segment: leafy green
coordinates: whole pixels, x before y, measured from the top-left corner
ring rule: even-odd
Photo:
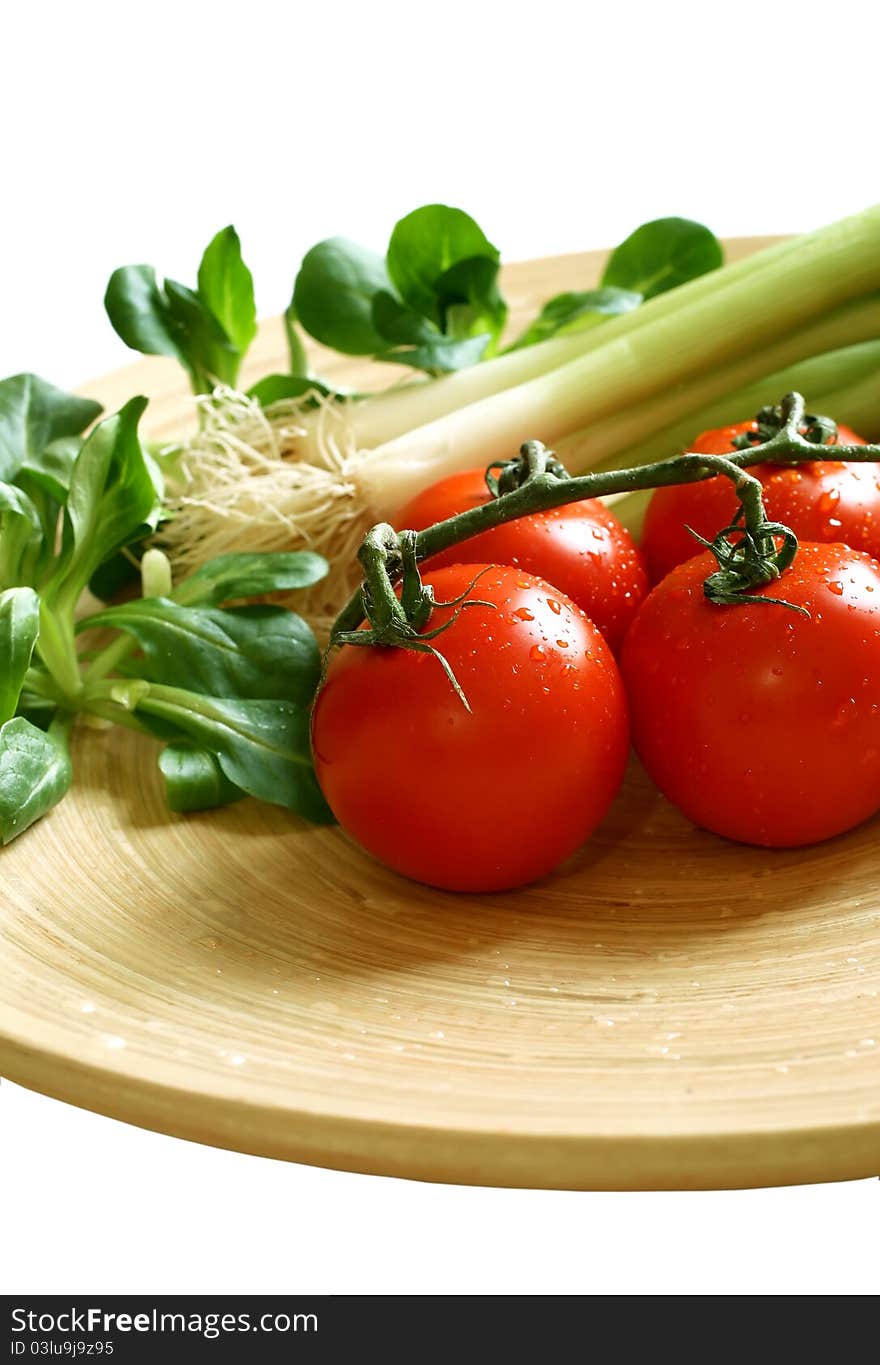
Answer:
[[[43,530],[38,509],[23,490],[12,484],[0,483],[0,588],[31,585],[44,541]]]
[[[0,728],[0,843],[7,844],[55,805],[66,793],[70,784],[72,773],[64,726],[53,725],[47,733],[23,717],[19,716],[5,722]]]
[[[173,356],[188,371],[195,392],[209,391],[217,382],[235,386],[243,357],[256,333],[256,315],[252,275],[242,260],[238,234],[231,225],[217,233],[204,252],[199,269],[196,291],[167,277],[160,286],[154,267],[141,264],[120,267],[112,273],[105,294],[105,307],[113,327],[126,345],[145,354]]]
[[[323,557],[309,551],[267,553],[230,553],[216,557],[198,568],[175,588],[172,595],[175,601],[184,605],[214,605],[246,597],[300,589],[314,585],[326,576],[329,566]]]
[[[719,267],[723,262],[722,247],[712,232],[702,224],[684,218],[668,217],[643,224],[621,243],[611,255],[602,277],[601,284],[636,292],[648,299]]]
[[[31,456],[18,472],[16,479],[20,486],[39,490],[50,498],[57,508],[65,501],[73,466],[84,442],[81,436],[66,436],[55,439],[38,455]]]
[[[244,356],[256,334],[257,324],[253,279],[250,271],[243,261],[239,237],[234,227],[230,225],[218,232],[205,250],[198,271],[198,296],[220,325],[239,356]]]
[[[10,482],[23,467],[40,468],[48,447],[60,438],[78,435],[101,413],[101,405],[94,401],[64,392],[34,374],[22,373],[0,381],[0,480]]]
[[[257,699],[286,699],[308,706],[320,676],[320,654],[312,632],[301,618],[282,607],[259,605],[223,609],[186,607],[165,598],[143,598],[104,610],[80,623],[81,627],[110,626],[134,636],[144,655],[133,665],[138,677],[154,682],[181,685],[208,695]]]
[[[385,259],[345,238],[332,238],[318,244],[305,255],[296,279],[292,303],[285,316],[293,372],[300,375],[307,367],[295,325],[297,319],[316,340],[349,354],[367,354],[434,374],[446,373],[475,363],[494,350],[507,318],[507,306],[498,288],[499,254],[473,219],[461,210],[434,203],[414,211],[395,224]]]
[[[302,398],[311,393],[327,397],[334,396],[335,391],[319,380],[301,375],[271,374],[264,377],[248,389],[247,394],[261,404],[264,408],[281,401]]]
[[[131,399],[117,414],[98,425],[84,444],[73,466],[65,514],[62,552],[44,592],[50,598],[63,593],[66,606],[73,604],[97,568],[120,548],[156,526],[161,510],[162,483],[160,473],[139,442],[137,426],[148,400],[140,397]]]
[[[119,267],[111,274],[104,297],[105,308],[116,332],[129,347],[145,354],[171,356],[188,368],[189,362],[184,339],[180,334],[180,328],[173,318],[167,296],[158,284],[155,269],[143,264]]]
[[[196,391],[205,391],[217,381],[234,386],[242,357],[199,294],[176,281],[165,280],[165,292],[170,313],[180,335],[186,339],[187,357]]]
[[[292,303],[299,321],[316,340],[347,354],[376,354],[384,349],[384,339],[375,329],[372,318],[372,304],[375,293],[392,288],[385,265],[378,255],[345,238],[337,237],[319,243],[306,253],[296,278]]]
[[[437,203],[418,208],[400,220],[392,231],[387,254],[387,272],[402,302],[444,330],[451,294],[453,302],[469,302],[472,290],[480,298],[489,296],[494,289],[500,258],[499,252],[489,241],[474,219],[462,210]],[[450,272],[464,265],[469,267],[456,286],[454,275],[450,283]],[[470,262],[484,260],[489,268],[488,274],[482,274]],[[498,297],[493,300],[490,312],[498,312]]]
[[[499,259],[484,256],[465,259],[454,264],[437,280],[435,293],[444,331],[452,337],[468,337],[488,333],[492,339],[492,348],[503,330],[507,319],[507,304],[500,292],[497,281],[499,266]]]
[[[376,329],[387,341],[393,343],[392,347],[382,352],[378,358],[403,364],[435,374],[450,372],[478,361],[492,338],[487,334],[475,338],[457,339],[445,335],[431,322],[408,308],[387,291],[379,291],[373,299],[373,316]]]
[[[159,755],[159,767],[164,780],[166,801],[172,811],[183,813],[211,809],[240,800],[245,794],[227,778],[214,754],[184,741],[177,741],[166,746]]]
[[[237,700],[208,697],[177,688],[154,686],[139,705],[147,712],[169,722],[196,745],[214,753],[225,776],[244,791],[261,800],[286,807],[316,822],[330,822],[333,818],[319,789],[310,760],[309,709],[278,700]]]
[[[19,587],[0,592],[0,658],[3,662],[0,672],[0,724],[4,724],[15,715],[25,678],[39,633],[39,597],[30,587]]]
[[[7,843],[63,797],[72,779],[67,734],[78,713],[91,713],[144,731],[168,742],[159,761],[170,806],[177,811],[204,809],[252,794],[321,821],[332,819],[314,777],[309,742],[309,709],[320,674],[320,652],[312,632],[301,618],[281,605],[250,604],[220,608],[223,602],[310,586],[327,574],[327,561],[310,552],[230,554],[208,563],[172,589],[170,565],[160,550],[147,548],[144,539],[156,526],[162,510],[162,474],[137,434],[146,399],[134,398],[82,440],[75,428],[94,416],[96,405],[71,399],[34,377],[0,384],[0,427],[6,465],[21,483],[0,481],[0,840]],[[235,238],[221,233],[206,254],[200,284],[245,345],[248,327],[245,311],[233,318],[243,286]],[[155,595],[109,607],[75,623],[75,613],[86,583],[114,586],[119,568],[142,554],[140,581]],[[165,302],[191,294],[167,282]],[[84,652],[77,643],[82,632],[101,645]]]
[[[605,318],[630,311],[642,303],[642,295],[631,291],[612,287],[605,287],[587,291],[562,293],[551,298],[529,326],[508,349],[513,351],[559,335],[579,331],[600,322]]]

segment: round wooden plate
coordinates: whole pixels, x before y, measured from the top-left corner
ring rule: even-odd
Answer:
[[[75,788],[55,812],[0,854],[0,1072],[23,1085],[136,1124],[207,1143],[338,1168],[456,1182],[572,1188],[728,1187],[857,1177],[880,1173],[880,822],[811,850],[777,853],[739,847],[694,829],[659,797],[635,766],[602,831],[553,878],[517,894],[479,897],[442,894],[402,881],[360,854],[337,829],[310,829],[282,810],[250,802],[201,816],[176,818],[164,810],[152,743],[126,732],[82,732],[75,738]],[[88,388],[112,407],[135,391],[153,392],[152,431],[178,431],[188,411],[179,374],[171,365],[147,360]],[[554,291],[592,284],[600,258],[586,255],[510,267],[506,284],[520,315]],[[281,328],[263,327],[252,369],[280,368]],[[358,383],[359,367],[336,361],[336,372]],[[760,244],[736,243],[732,255]]]

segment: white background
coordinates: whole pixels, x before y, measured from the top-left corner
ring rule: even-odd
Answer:
[[[674,213],[701,218],[721,233],[773,232],[811,227],[876,200],[877,21],[866,5],[840,0],[831,8],[779,3],[602,5],[602,17],[576,4],[386,3],[103,4],[19,6],[4,17],[2,204],[0,215],[0,375],[30,368],[65,386],[130,359],[103,316],[100,296],[113,266],[142,259],[191,282],[201,249],[217,228],[233,220],[255,272],[261,313],[281,311],[302,251],[322,236],[340,232],[381,248],[396,217],[423,202],[443,200],[471,210],[508,259],[609,244],[644,219]],[[205,1291],[709,1293],[867,1293],[880,1287],[876,1237],[880,1208],[878,1181],[824,1187],[711,1194],[572,1194],[435,1187],[313,1170],[204,1149],[82,1113],[3,1083],[0,1094],[0,1291]]]

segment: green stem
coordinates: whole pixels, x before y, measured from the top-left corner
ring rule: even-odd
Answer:
[[[26,672],[22,689],[42,698],[58,704],[65,700],[54,678],[46,669],[32,666]]]
[[[64,698],[72,700],[82,691],[82,684],[73,628],[63,611],[47,609],[46,603],[42,600],[40,608],[40,631],[36,649]]]
[[[144,734],[144,728],[131,711],[126,708],[111,701],[95,696],[83,700],[80,710]]]
[[[84,680],[87,686],[104,678],[133,653],[136,647],[136,643],[130,636],[120,635],[100,652],[95,657],[86,670]]]
[[[292,376],[299,377],[306,377],[309,372],[309,366],[308,357],[296,326],[296,315],[292,302],[283,316],[284,326],[289,356],[289,371]]]

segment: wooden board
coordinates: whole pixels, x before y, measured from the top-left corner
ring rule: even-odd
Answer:
[[[880,1171],[880,820],[811,851],[769,852],[738,847],[692,828],[658,796],[635,766],[607,822],[586,848],[550,880],[515,895],[477,897],[444,895],[404,882],[373,863],[335,830],[307,828],[282,810],[249,803],[191,818],[172,817],[163,807],[152,744],[127,732],[80,732],[75,739],[76,788],[55,812],[0,854],[0,1072],[16,1082],[123,1120],[202,1142],[326,1166],[447,1181],[571,1188],[727,1187],[869,1176]],[[148,360],[87,388],[113,406],[137,390],[154,393],[153,433],[178,431],[188,409],[177,370]],[[586,255],[511,267],[506,284],[521,314],[555,290],[591,285],[600,258]],[[263,328],[253,369],[278,368],[282,353],[280,328],[271,322]],[[336,361],[336,375],[362,383],[360,367]]]

